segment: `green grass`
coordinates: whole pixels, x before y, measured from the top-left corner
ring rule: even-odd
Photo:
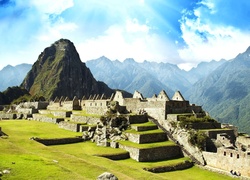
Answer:
[[[9,174],[5,174],[0,178],[3,180],[45,180],[43,179],[50,180],[72,179],[76,180],[95,179],[102,173],[107,171],[116,175],[120,180],[145,179],[153,179],[157,180],[170,179],[188,179],[192,180],[209,179],[232,179],[232,178],[208,171],[195,167],[186,170],[155,174],[145,171],[141,168],[146,167],[159,166],[184,161],[186,158],[173,160],[148,163],[140,163],[130,159],[115,161],[105,158],[94,156],[100,154],[118,154],[124,152],[124,150],[96,146],[96,144],[91,142],[86,142],[73,144],[53,146],[46,146],[28,138],[32,137],[49,138],[68,137],[72,137],[81,135],[81,133],[77,133],[58,128],[56,124],[24,120],[18,121],[7,120],[5,121],[0,121],[0,127],[2,127],[2,131],[9,135],[7,139],[0,138],[0,170],[10,169],[11,173]]]

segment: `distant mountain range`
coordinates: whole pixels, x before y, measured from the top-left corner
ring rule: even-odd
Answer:
[[[4,91],[5,90],[9,87],[14,86],[19,86],[32,66],[31,64],[22,64],[14,66],[9,65],[5,67],[1,70],[0,71],[0,91]]]
[[[175,65],[168,63],[160,63],[145,61],[141,63],[136,62],[134,59],[126,59],[122,62],[118,61],[119,60],[112,61],[104,56],[94,60],[87,61],[86,64],[89,67],[95,78],[108,84],[110,87],[115,88],[123,89],[131,93],[137,90],[147,97],[151,97],[155,94],[157,94],[163,89],[167,92],[169,96],[172,96],[174,92],[178,90],[184,93],[196,82],[210,73],[214,70],[219,66],[225,62],[225,60],[218,61],[204,62],[200,63],[197,67],[192,69],[188,72],[180,69],[177,65]]]
[[[152,97],[154,94],[158,94],[161,90],[165,90],[170,97],[172,96],[174,91],[179,90],[190,103],[195,103],[203,106],[204,109],[209,112],[212,117],[224,123],[230,123],[238,126],[240,130],[250,134],[250,98],[250,82],[249,78],[250,70],[250,48],[233,59],[228,61],[224,60],[199,63],[197,67],[193,68],[189,71],[182,70],[175,65],[167,63],[159,63],[146,61],[139,63],[132,59],[127,59],[122,62],[117,60],[112,61],[103,56],[97,59],[87,61],[86,63],[82,63],[78,58],[78,54],[74,53],[70,49],[67,54],[63,54],[63,60],[52,65],[48,66],[49,61],[57,59],[59,53],[64,53],[64,51],[59,51],[59,46],[54,45],[54,50],[46,50],[39,56],[38,60],[33,66],[29,65],[7,66],[0,71],[0,78],[4,79],[4,83],[0,84],[2,89],[20,84],[31,92],[39,90],[46,86],[51,87],[56,84],[58,85],[53,91],[57,91],[61,95],[70,95],[70,97],[78,94],[71,88],[78,87],[81,92],[86,85],[81,84],[82,79],[89,77],[99,85],[98,81],[104,82],[102,87],[114,89],[121,89],[133,93],[136,89],[146,97]],[[46,76],[50,69],[56,69],[59,74],[51,74]],[[37,69],[46,74],[38,78]],[[23,82],[18,78],[23,77],[23,79],[30,69],[32,69]],[[55,97],[54,93],[47,96],[50,97]],[[100,92],[97,89],[92,92]],[[36,81],[30,83],[31,79]],[[62,71],[62,67],[67,67]],[[81,73],[87,71],[90,73]]]

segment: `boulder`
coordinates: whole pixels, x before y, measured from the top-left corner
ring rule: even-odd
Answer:
[[[106,172],[102,173],[102,174],[98,176],[97,180],[118,180],[118,178],[114,175],[113,174],[108,172]]]

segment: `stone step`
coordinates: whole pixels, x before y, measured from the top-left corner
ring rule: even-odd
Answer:
[[[139,132],[134,130],[127,130],[125,133],[128,138],[129,141],[140,144],[149,143],[160,142],[165,141],[167,140],[167,136],[166,133],[159,129],[156,130],[144,131]]]
[[[135,124],[148,122],[148,117],[144,115],[131,115],[130,117],[129,115],[129,120],[130,124]]]
[[[143,144],[139,144],[127,141],[120,141],[119,144],[119,148],[123,149],[129,152],[131,158],[139,162],[149,162],[160,161],[170,159],[178,158],[183,157],[180,147],[170,141],[168,141],[157,143]]]
[[[132,123],[131,128],[137,131],[145,131],[158,129],[158,126],[150,122],[146,123],[138,124],[133,124]]]

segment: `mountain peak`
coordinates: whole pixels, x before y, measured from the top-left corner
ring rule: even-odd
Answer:
[[[86,97],[92,94],[100,94],[111,95],[112,90],[108,88],[106,84],[102,83],[96,81],[90,71],[86,66],[80,59],[79,55],[74,45],[70,40],[64,39],[60,39],[54,43],[49,47],[45,48],[43,52],[39,56],[37,61],[33,65],[31,70],[26,77],[21,85],[23,87],[29,91],[31,95],[39,94],[44,96],[45,98],[52,99],[63,96],[72,99],[75,95],[79,98]]]

